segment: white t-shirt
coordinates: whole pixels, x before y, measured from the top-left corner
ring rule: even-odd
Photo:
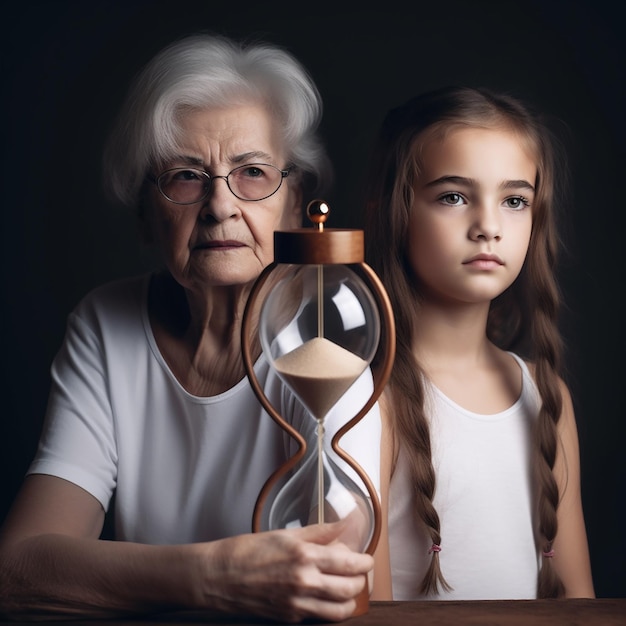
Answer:
[[[520,397],[512,407],[498,414],[482,415],[465,410],[431,384],[427,384],[427,412],[431,429],[432,455],[436,478],[434,505],[441,521],[441,551],[439,555],[443,575],[454,590],[427,597],[440,600],[525,599],[536,598],[540,559],[534,533],[531,430],[540,406],[538,391],[525,363],[514,354],[522,370],[523,386]],[[428,551],[432,544],[427,533],[415,521],[406,453],[401,449],[396,470],[390,483],[389,530],[394,600],[424,599],[418,589],[431,558]]]
[[[149,323],[147,309],[148,275],[119,281],[98,288],[85,297],[69,317],[66,336],[52,367],[52,385],[44,427],[37,454],[27,472],[49,474],[71,481],[97,498],[106,511],[115,492],[115,527],[117,539],[155,544],[170,544],[212,540],[251,531],[253,511],[258,494],[268,477],[297,450],[293,439],[269,417],[262,408],[246,377],[232,388],[214,397],[198,397],[186,392],[174,376],[159,351]],[[340,440],[340,445],[365,470],[377,490],[379,485],[380,417],[376,406]],[[272,405],[308,440],[315,436],[316,423],[261,357],[254,370]],[[327,439],[357,413],[371,395],[372,379],[367,369],[325,418]]]

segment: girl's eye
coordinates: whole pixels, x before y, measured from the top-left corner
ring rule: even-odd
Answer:
[[[461,206],[464,202],[464,198],[458,193],[454,192],[450,192],[439,196],[438,200],[444,204],[450,206]]]
[[[511,209],[516,210],[520,210],[525,208],[530,205],[529,201],[525,198],[521,196],[514,196],[516,197],[507,198],[505,201],[506,206]]]

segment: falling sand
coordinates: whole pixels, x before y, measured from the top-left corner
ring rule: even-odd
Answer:
[[[278,358],[275,362],[275,368],[282,376],[311,412],[316,419],[321,420],[345,392],[356,380],[367,367],[367,362],[346,349],[323,337],[316,337],[306,342],[294,350]]]

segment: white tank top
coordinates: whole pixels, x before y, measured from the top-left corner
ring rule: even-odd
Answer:
[[[515,404],[501,413],[490,415],[472,413],[455,403],[429,382],[426,387],[427,406],[431,432],[433,462],[437,479],[434,505],[441,520],[441,550],[439,554],[443,574],[454,590],[427,598],[447,600],[498,599],[536,599],[536,585],[540,560],[535,540],[531,467],[531,429],[540,405],[538,391],[525,363],[517,355],[513,355],[523,371],[522,393]],[[389,499],[389,537],[394,600],[424,599],[418,590],[431,556],[428,551],[432,544],[420,522],[415,522],[406,454],[401,448],[395,472],[391,480]]]

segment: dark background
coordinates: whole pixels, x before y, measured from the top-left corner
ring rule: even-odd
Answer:
[[[367,156],[375,132],[386,110],[419,92],[451,82],[496,87],[526,98],[563,122],[556,126],[565,134],[573,176],[572,199],[564,222],[569,251],[559,271],[567,307],[562,320],[567,346],[567,380],[574,396],[580,433],[583,495],[596,591],[601,598],[626,596],[626,481],[623,302],[625,256],[624,223],[626,188],[623,12],[607,0],[499,2],[480,1],[414,2],[412,10],[388,1],[369,11],[360,4],[283,2],[98,2],[85,2],[15,2],[1,20],[2,180],[0,191],[2,252],[0,471],[0,521],[4,516],[34,452],[46,402],[50,363],[62,339],[67,314],[83,294],[104,281],[148,269],[149,258],[139,245],[132,216],[104,201],[100,181],[100,152],[106,133],[130,79],[149,58],[172,39],[200,30],[268,39],[293,51],[312,72],[326,104],[323,133],[337,171],[336,185],[328,200],[333,210],[332,227],[362,226],[359,197]],[[485,527],[486,550],[490,529]]]

